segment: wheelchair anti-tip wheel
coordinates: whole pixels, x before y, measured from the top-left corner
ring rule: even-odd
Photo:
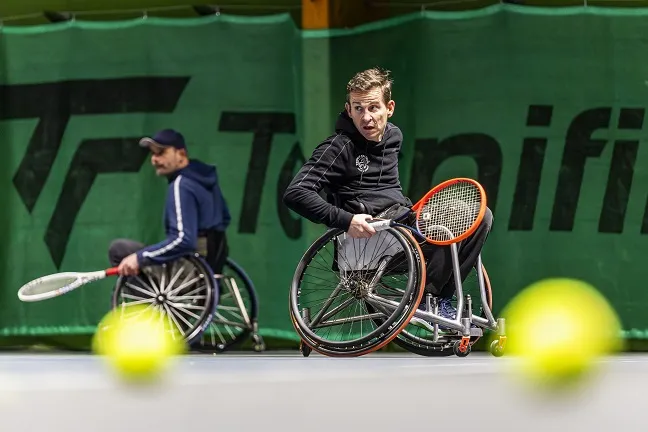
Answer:
[[[312,348],[311,348],[302,341],[300,343],[299,349],[303,356],[305,357],[309,357],[312,351]]]
[[[353,239],[340,229],[330,229],[317,239],[310,247],[299,262],[291,284],[289,308],[292,322],[302,341],[302,355],[308,356],[311,349],[328,356],[361,356],[377,350],[389,343],[407,325],[423,295],[422,279],[417,275],[425,273],[425,265],[419,245],[407,230],[398,227],[383,230],[368,239]]]
[[[209,267],[199,254],[193,254],[165,264],[143,267],[137,276],[119,276],[113,291],[112,302],[113,308],[135,305],[146,305],[150,307],[159,309],[172,327],[180,334],[189,346],[195,340],[201,336],[205,328],[211,320],[214,308],[218,301],[218,284]]]
[[[257,352],[265,351],[265,344],[258,332],[257,318],[258,314],[258,301],[253,283],[242,267],[228,257],[223,269],[223,275],[216,276],[219,281],[220,292],[219,301],[211,321],[199,340],[195,341],[192,347],[196,351],[208,353],[221,353],[239,345],[250,335],[253,342],[253,349]]]

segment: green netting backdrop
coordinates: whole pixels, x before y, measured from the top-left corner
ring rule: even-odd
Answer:
[[[165,181],[154,176],[147,155],[136,147],[138,137],[169,126],[184,132],[192,156],[216,164],[234,218],[229,234],[232,257],[248,271],[258,289],[262,335],[295,339],[287,309],[289,284],[299,258],[322,228],[300,221],[280,204],[281,193],[300,163],[333,128],[334,116],[342,108],[346,81],[359,69],[379,65],[394,71],[396,111],[393,121],[405,131],[401,176],[406,192],[415,200],[433,184],[453,176],[476,176],[486,185],[496,224],[483,255],[495,289],[495,313],[522,287],[544,277],[565,276],[590,280],[610,299],[631,337],[642,337],[648,326],[646,280],[648,175],[643,127],[648,88],[648,12],[643,10],[541,9],[501,6],[465,13],[419,13],[351,30],[299,32],[288,15],[259,18],[212,17],[186,20],[147,19],[116,23],[75,22],[28,28],[4,27],[0,33],[0,182],[0,303],[0,335],[88,335],[109,307],[113,280],[101,282],[52,301],[21,305],[15,294],[21,284],[40,275],[66,270],[89,271],[107,267],[107,248],[112,238],[127,237],[150,243],[161,240]]]

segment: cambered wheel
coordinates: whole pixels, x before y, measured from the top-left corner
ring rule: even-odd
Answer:
[[[205,328],[211,321],[214,307],[218,300],[218,286],[209,267],[199,255],[195,253],[167,264],[143,267],[137,276],[119,276],[113,291],[112,302],[112,308],[143,305],[160,310],[174,330],[189,344],[201,336]]]
[[[423,294],[423,286],[416,273],[424,272],[425,265],[420,248],[409,232],[401,228],[389,228],[376,234],[369,239],[353,239],[340,230],[329,230],[314,242],[301,259],[291,284],[289,310],[293,324],[303,343],[319,353],[330,356],[361,356],[377,350],[389,343],[406,326]]]
[[[258,301],[253,283],[242,267],[233,260],[228,258],[223,269],[223,277],[218,278],[220,290],[219,302],[215,309],[213,317],[209,325],[203,333],[201,338],[194,343],[192,347],[195,351],[210,353],[220,353],[240,345],[255,330],[258,313]],[[258,352],[264,351],[265,345],[261,337],[253,333],[253,349]]]

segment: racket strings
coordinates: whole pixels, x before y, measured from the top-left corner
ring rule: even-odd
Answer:
[[[422,234],[429,239],[435,241],[448,241],[460,236],[472,227],[478,217],[481,205],[481,194],[477,187],[469,183],[458,182],[451,185],[434,194],[424,205],[419,216],[418,227]]]
[[[61,276],[63,277],[49,278],[44,278],[37,280],[30,284],[24,287],[23,292],[26,295],[38,295],[48,293],[62,288],[77,281],[79,279],[75,276]]]

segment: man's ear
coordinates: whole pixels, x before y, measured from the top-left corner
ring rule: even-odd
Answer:
[[[350,106],[348,102],[345,102],[345,109],[348,115],[351,116],[350,110]]]
[[[390,100],[387,105],[388,111],[388,117],[392,117],[393,113],[394,115],[395,105],[395,101],[391,100]]]

